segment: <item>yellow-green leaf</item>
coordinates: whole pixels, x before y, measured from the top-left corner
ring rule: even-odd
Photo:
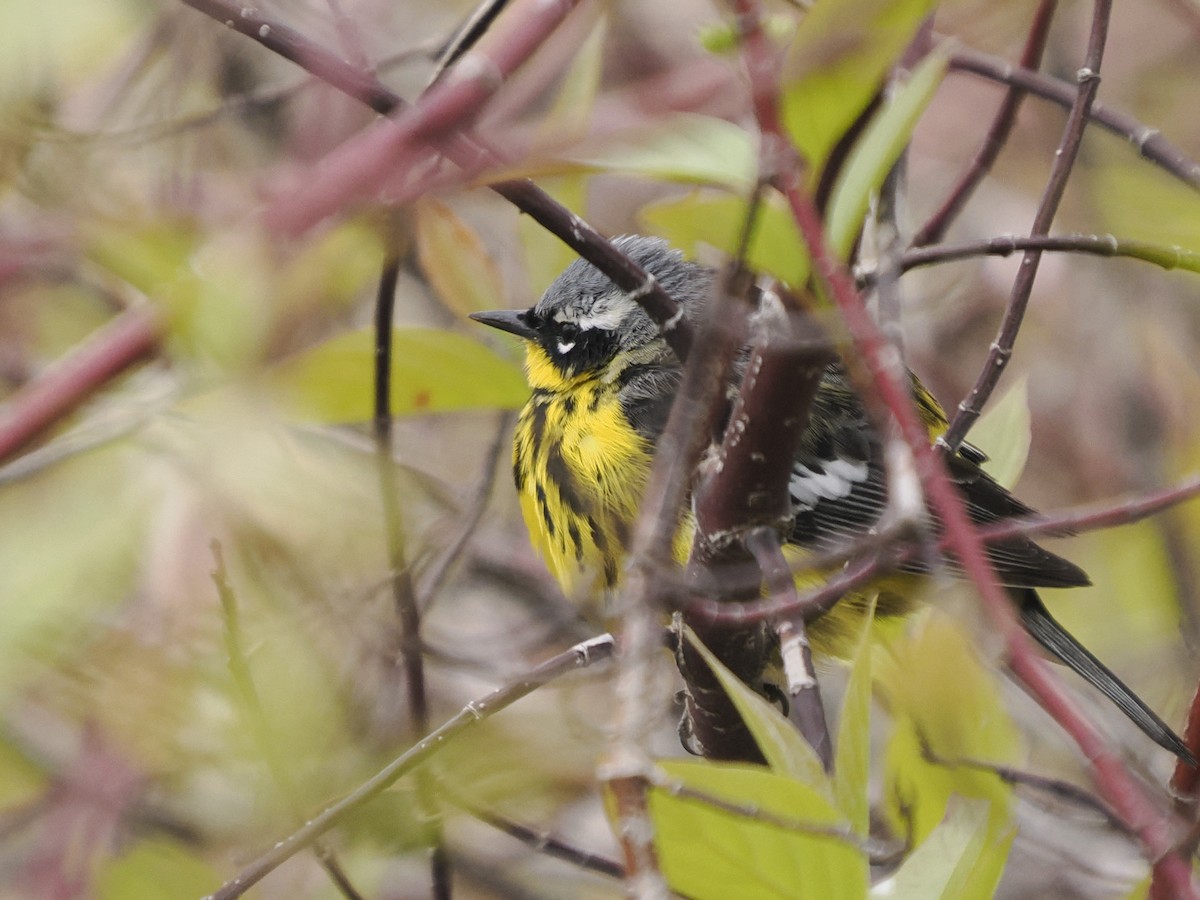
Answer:
[[[470,409],[520,407],[529,394],[520,368],[492,352],[482,344],[452,332],[415,328],[394,329],[391,401],[394,414],[401,416]],[[325,422],[359,422],[369,420],[373,413],[373,332],[359,331],[338,336],[283,363],[271,373],[267,381],[287,411],[300,418]]]
[[[818,0],[806,13],[786,54],[782,111],[786,127],[811,166],[817,171],[823,167],[830,151],[865,108],[882,84],[885,75],[933,7],[933,0]]]
[[[929,55],[914,72],[906,85],[874,118],[846,164],[839,174],[832,196],[828,229],[830,247],[844,259],[848,258],[864,220],[871,194],[877,190],[907,143],[918,120],[939,86],[945,73],[950,51],[940,48]]]
[[[868,866],[866,856],[858,847],[837,838],[804,830],[845,829],[845,822],[822,791],[758,767],[690,761],[670,761],[659,764],[668,776],[682,782],[687,788],[737,808],[777,817],[776,823],[707,802],[703,799],[653,788],[648,795],[661,868],[672,889],[695,900],[794,900],[798,898],[859,900],[866,895]]]

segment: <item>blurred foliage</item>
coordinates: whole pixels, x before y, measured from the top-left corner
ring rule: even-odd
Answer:
[[[226,28],[182,7],[131,0],[53,0],[46,6],[0,2],[0,398],[10,399],[121,310],[147,304],[164,324],[157,358],[114,382],[0,474],[0,896],[195,897],[410,745],[378,465],[369,434],[374,347],[368,325],[384,255],[401,250],[392,387],[403,538],[422,608],[434,723],[586,633],[528,548],[507,477],[506,434],[489,501],[486,465],[498,414],[526,398],[517,345],[462,320],[474,310],[529,305],[573,257],[563,243],[468,184],[402,209],[345,215],[289,241],[265,230],[259,208],[373,117]],[[1075,777],[1054,733],[1006,693],[970,615],[958,615],[937,585],[938,607],[884,633],[851,634],[843,692],[826,691],[838,754],[832,777],[772,706],[728,676],[727,685],[770,765],[764,768],[680,760],[669,686],[656,698],[661,782],[650,794],[662,867],[675,888],[692,897],[991,897],[1020,851],[1022,797],[993,768],[1040,766]],[[758,160],[731,30],[703,3],[616,5],[566,32],[504,112],[483,126],[509,156],[503,177],[528,173],[565,205],[611,233],[652,231],[705,261],[736,248]],[[1048,255],[1007,381],[970,437],[990,455],[989,472],[1039,507],[1111,498],[1169,484],[1200,470],[1200,317],[1195,278],[1132,262]],[[1095,586],[1046,597],[1063,622],[1177,723],[1195,675],[1183,641],[1200,637],[1200,503],[1054,546],[1088,569]],[[445,748],[431,766],[454,795],[615,857],[594,785],[615,701],[609,682],[586,673],[532,695]],[[805,17],[789,4],[771,8],[770,32],[785,56],[784,117],[816,180],[837,142],[867,106],[933,5],[926,0],[820,0]],[[906,145],[913,222],[925,215],[974,152],[999,94],[951,73],[936,53],[894,89],[848,154],[829,207],[834,244],[847,254],[868,222],[871,198]],[[1200,252],[1200,200],[1117,140],[1088,136],[1058,227]],[[1012,265],[987,259],[904,278],[907,358],[946,399],[961,396],[974,378],[1008,290]],[[1196,157],[1200,140],[1190,92],[1196,64],[1180,9],[1118,10],[1104,100],[1161,127]],[[349,30],[339,31],[326,3],[261,6],[348,59],[361,52],[408,98],[422,89],[430,60],[414,43],[442,39],[470,4],[363,3],[344,2]],[[347,820],[330,839],[359,888],[370,895],[420,895],[425,829],[407,779]],[[618,896],[619,887],[544,858],[449,812],[446,827],[465,896]],[[957,226],[966,238],[1027,228],[1063,116],[1029,99],[1012,144]],[[936,30],[1014,58],[1034,5],[957,0],[937,7]],[[766,191],[748,252],[750,265],[798,287],[809,282],[810,261],[781,196]],[[261,898],[338,896],[316,861],[302,856],[256,889]],[[1079,37],[1066,17],[1051,38],[1054,63],[1074,72]],[[215,540],[225,561],[237,619],[236,640],[212,579]],[[910,844],[893,869],[868,868],[868,837]],[[1159,778],[1166,762],[1136,736],[1124,743]],[[485,500],[491,504],[461,559],[447,559]],[[245,658],[256,701],[231,673],[231,654]],[[1064,816],[1063,840],[1083,844]]]

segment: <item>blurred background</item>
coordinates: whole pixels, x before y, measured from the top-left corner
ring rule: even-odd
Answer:
[[[496,99],[479,125],[511,165],[469,183],[436,162],[396,176],[397,195],[428,182],[440,187],[413,204],[351,208],[299,237],[284,238],[264,225],[263,209],[318,174],[315,163],[375,117],[266,49],[180,4],[143,0],[54,0],[46,7],[0,4],[0,411],[116,317],[146,313],[159,330],[152,352],[0,469],[0,895],[16,897],[192,897],[205,893],[323,804],[351,789],[411,743],[376,459],[371,441],[371,313],[384,253],[399,251],[395,444],[406,554],[421,609],[433,723],[598,629],[561,594],[529,547],[510,479],[511,414],[526,398],[517,346],[466,321],[470,310],[530,306],[571,255],[481,183],[525,173],[607,234],[661,230],[671,204],[738,190],[752,140],[739,61],[712,48],[729,11],[704,1],[585,3]],[[1200,276],[1129,260],[1048,253],[994,410],[972,434],[1030,504],[1046,511],[1165,487],[1200,469]],[[459,897],[621,897],[621,885],[536,854],[462,810],[495,811],[615,856],[593,783],[612,714],[607,672],[568,677],[482,724],[437,756]],[[1051,543],[1090,573],[1095,585],[1046,598],[1073,632],[1180,729],[1195,678],[1200,624],[1200,505],[1191,503],[1141,523]],[[1115,5],[1099,97],[1200,158],[1194,87],[1200,74],[1200,7],[1186,0]],[[973,384],[1008,296],[1018,259],[980,258],[913,272],[901,280],[907,361],[949,409]],[[1140,158],[1127,141],[1090,129],[1054,229],[1200,250],[1200,203],[1194,191]],[[416,98],[470,3],[274,0],[253,9],[370,68],[402,97]],[[1009,896],[1124,896],[1145,872],[1136,849],[1097,815],[1037,794],[1021,805],[1020,830],[1002,889]],[[978,148],[1003,91],[978,77],[950,71],[918,128],[908,156],[902,224],[911,231],[935,208]],[[1027,233],[1064,121],[1063,109],[1030,97],[1001,158],[948,236],[950,240]],[[364,896],[423,897],[428,873],[410,783],[403,781],[331,836]],[[1017,59],[1036,4],[950,1],[938,7],[934,34],[1009,60]],[[1021,766],[1085,785],[1079,762],[1052,721],[1000,676],[995,683],[1018,726]],[[1042,69],[1073,84],[1086,42],[1091,3],[1061,3]],[[1069,684],[1152,784],[1164,784],[1171,762],[1075,679]],[[301,854],[256,888],[258,897],[338,897],[316,860]],[[964,591],[938,583],[931,598],[975,643],[984,670],[997,656]],[[669,660],[664,657],[658,754],[678,755]],[[245,659],[258,697],[249,702],[230,666]],[[212,573],[223,566],[229,589],[224,606]],[[282,757],[283,779],[265,761]]]

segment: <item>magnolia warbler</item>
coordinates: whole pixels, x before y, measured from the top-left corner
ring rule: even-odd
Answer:
[[[531,396],[518,418],[512,468],[523,514],[534,544],[568,594],[590,586],[615,587],[654,452],[681,377],[681,366],[645,311],[589,263],[577,259],[555,280],[533,308],[475,313],[471,318],[524,339]],[[873,528],[886,508],[887,492],[882,445],[837,362],[827,367],[812,407],[808,428],[793,464],[789,487],[794,516],[788,543],[809,551],[837,547]],[[1016,604],[1024,627],[1044,648],[1102,692],[1152,740],[1186,760],[1192,759],[1186,745],[1146,704],[1052,618],[1034,588],[1083,586],[1090,582],[1081,568],[1021,537],[991,544],[988,556]],[[662,240],[634,235],[616,239],[615,245],[653,275],[693,321],[706,302],[716,273],[687,259]],[[988,523],[1033,512],[979,468],[986,457],[967,443],[945,460],[975,522]],[[856,598],[846,598],[809,627],[814,651],[835,646],[839,609],[854,610]],[[943,410],[913,375],[914,396],[932,441],[948,426]],[[880,593],[876,616],[900,615],[910,608],[903,597]]]

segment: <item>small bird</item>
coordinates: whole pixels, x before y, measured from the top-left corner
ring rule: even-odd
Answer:
[[[655,449],[680,381],[682,367],[645,311],[587,261],[572,262],[531,309],[473,313],[472,319],[522,338],[526,348],[526,374],[533,393],[520,414],[514,439],[513,471],[523,515],[535,546],[570,596],[582,589],[615,588]],[[844,546],[876,526],[888,503],[883,446],[837,362],[825,369],[788,484],[794,517],[788,543],[803,550],[820,551]],[[1151,739],[1189,763],[1194,761],[1186,745],[1143,701],[1053,619],[1034,588],[1084,586],[1091,582],[1080,568],[1022,536],[992,544],[988,552],[997,573],[1017,604],[1022,624],[1039,644],[1103,693]],[[615,239],[614,244],[656,278],[693,322],[705,307],[716,272],[689,260],[661,239],[633,235]],[[982,524],[1033,513],[979,467],[987,457],[967,443],[945,461],[974,521]],[[848,634],[865,597],[851,594],[809,626],[814,651],[836,652],[840,636]],[[944,411],[914,376],[910,376],[915,400],[932,442],[948,427]],[[912,602],[891,587],[879,589],[876,616],[883,619],[908,613]],[[677,546],[691,546],[688,533]]]

